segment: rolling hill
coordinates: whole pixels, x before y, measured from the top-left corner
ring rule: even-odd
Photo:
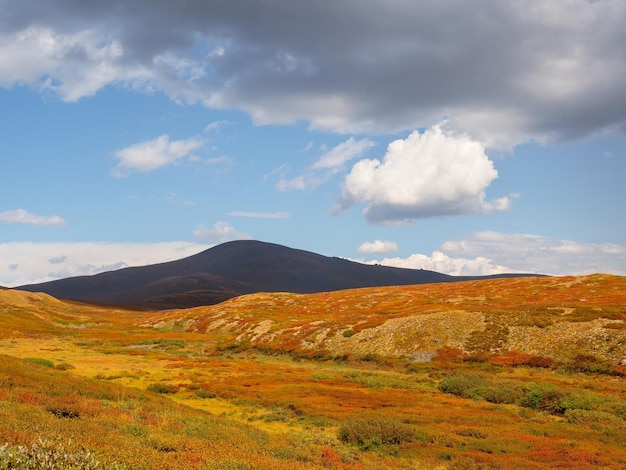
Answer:
[[[626,277],[599,274],[580,277],[536,277],[364,288],[309,294],[266,292],[242,295],[216,305],[164,311],[126,310],[116,307],[60,300],[46,294],[1,289],[0,293],[0,468],[24,468],[35,460],[74,462],[73,468],[96,468],[153,470],[246,468],[263,469],[514,469],[518,470],[624,468],[626,464]]]
[[[364,287],[403,285],[459,281],[479,278],[451,276],[427,270],[417,270],[368,265],[265,242],[244,240],[225,243],[181,260],[139,267],[126,268],[94,275],[69,278],[38,284],[20,286],[18,289],[34,292],[43,292],[58,298],[140,306],[160,309],[189,307],[214,304],[239,295],[260,292],[317,293]]]

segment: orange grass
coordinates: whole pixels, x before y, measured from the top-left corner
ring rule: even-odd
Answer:
[[[626,468],[626,387],[613,358],[625,351],[610,351],[606,344],[578,341],[570,356],[553,345],[535,341],[531,351],[508,347],[520,332],[534,332],[536,339],[547,333],[575,334],[576,325],[593,325],[600,338],[623,338],[625,329],[610,327],[626,320],[626,279],[601,275],[588,277],[517,279],[359,290],[314,295],[258,294],[235,299],[216,306],[165,312],[134,312],[60,301],[40,294],[0,291],[0,398],[0,443],[29,444],[41,436],[92,450],[104,464],[118,462],[133,468],[414,468],[468,469]],[[437,384],[452,374],[477,374],[487,385],[558,390],[576,413],[559,415],[514,404],[494,404],[480,398],[463,398],[440,391]],[[414,430],[412,440],[399,444],[369,443],[359,446],[339,441],[338,428],[356,416],[392,418]],[[455,320],[465,315],[479,323],[458,325],[464,340],[456,343],[452,332],[446,338],[438,328],[450,313]],[[416,362],[411,344],[432,345],[431,362]],[[595,372],[573,368],[572,357],[582,357]],[[408,326],[425,318],[436,319],[411,331]],[[385,341],[400,345],[399,352],[387,348]]]

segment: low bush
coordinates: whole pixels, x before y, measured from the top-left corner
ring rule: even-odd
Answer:
[[[601,411],[576,409],[570,409],[565,412],[564,416],[567,422],[586,426],[603,431],[612,430],[626,431],[626,422],[610,413]]]
[[[621,365],[621,364],[614,367],[613,368],[611,372],[613,376],[614,375],[620,377],[626,377],[626,365]]]
[[[358,417],[349,419],[342,422],[339,428],[338,435],[339,439],[343,442],[357,445],[365,450],[372,450],[384,444],[399,444],[413,441],[415,434],[412,426],[394,418],[381,416],[370,416],[366,417]]]
[[[57,418],[62,418],[75,419],[80,417],[80,413],[78,410],[66,407],[50,407],[46,409]]]
[[[483,363],[488,361],[491,356],[488,352],[481,351],[477,351],[471,353],[464,356],[463,359],[464,362],[477,363]]]
[[[175,393],[179,391],[179,387],[176,385],[161,383],[155,383],[147,386],[147,391],[164,394],[171,394]]]
[[[375,353],[366,353],[361,357],[361,361],[365,362],[382,363],[384,362],[384,359],[379,354]]]
[[[209,399],[214,398],[216,397],[216,393],[212,391],[204,390],[197,390],[194,392],[197,397],[204,399]]]
[[[159,346],[167,350],[171,350],[184,348],[186,346],[184,341],[183,340],[175,339],[164,339],[158,341]]]
[[[481,389],[479,392],[486,401],[497,404],[515,404],[523,397],[524,393],[521,387],[517,387],[512,385],[503,384],[496,386],[491,386]]]
[[[78,470],[105,469],[119,469],[124,468],[117,465],[112,465],[102,466],[92,453],[86,450],[70,451],[62,444],[40,439],[29,447],[20,445],[16,446],[11,446],[8,444],[0,445],[0,468],[5,469],[36,470],[44,469],[49,470]]]
[[[486,439],[488,436],[484,433],[476,429],[472,428],[463,428],[461,429],[453,430],[454,434],[465,437],[470,437],[478,439]]]
[[[547,368],[552,367],[553,363],[552,359],[546,357],[514,351],[509,351],[504,354],[495,356],[489,358],[489,362],[496,365],[511,367],[525,366]]]
[[[558,389],[553,384],[535,384],[526,391],[523,397],[519,400],[518,404],[523,407],[533,409],[546,411],[552,414],[556,414],[561,415],[565,412],[566,408],[564,404],[564,400],[566,397],[565,393]]]
[[[579,354],[570,361],[564,364],[563,365],[565,369],[571,372],[593,373],[606,374],[613,373],[614,365],[602,359],[596,357],[590,354]]]
[[[446,377],[439,383],[438,387],[442,392],[451,394],[466,398],[470,398],[479,399],[483,397],[481,391],[489,387],[486,380],[479,376],[474,374],[457,373]]]
[[[583,392],[571,393],[563,396],[560,402],[561,406],[565,411],[574,409],[581,410],[589,410],[596,409],[603,405],[605,401],[605,398],[597,394],[585,391]]]
[[[462,361],[465,354],[462,350],[456,348],[446,347],[442,347],[437,351],[436,355],[432,358],[433,362],[442,363],[457,363]]]

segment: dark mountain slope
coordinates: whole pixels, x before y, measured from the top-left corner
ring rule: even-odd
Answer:
[[[181,260],[139,267],[127,268],[95,275],[70,278],[38,284],[21,286],[17,289],[45,292],[55,297],[78,300],[142,305],[154,308],[174,308],[216,303],[238,295],[257,292],[275,292],[312,293],[362,287],[401,285],[457,281],[477,278],[456,277],[425,270],[416,270],[367,265],[264,242],[244,240],[225,243]]]

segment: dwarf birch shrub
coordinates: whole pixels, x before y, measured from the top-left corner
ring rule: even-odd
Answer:
[[[20,445],[12,446],[8,444],[0,445],[0,470],[12,469],[29,470],[82,470],[103,469],[120,470],[124,468],[116,464],[103,466],[91,452],[85,450],[73,451],[67,450],[63,444],[40,439],[29,447]]]
[[[338,436],[340,440],[346,443],[356,444],[365,450],[371,450],[376,448],[383,444],[399,444],[413,441],[415,435],[413,427],[394,418],[381,416],[371,416],[369,417],[359,417],[348,419],[341,424],[338,432]]]
[[[488,387],[486,380],[479,376],[474,374],[455,373],[455,374],[446,377],[439,383],[438,387],[442,392],[452,394],[465,398],[482,399],[482,391]]]

